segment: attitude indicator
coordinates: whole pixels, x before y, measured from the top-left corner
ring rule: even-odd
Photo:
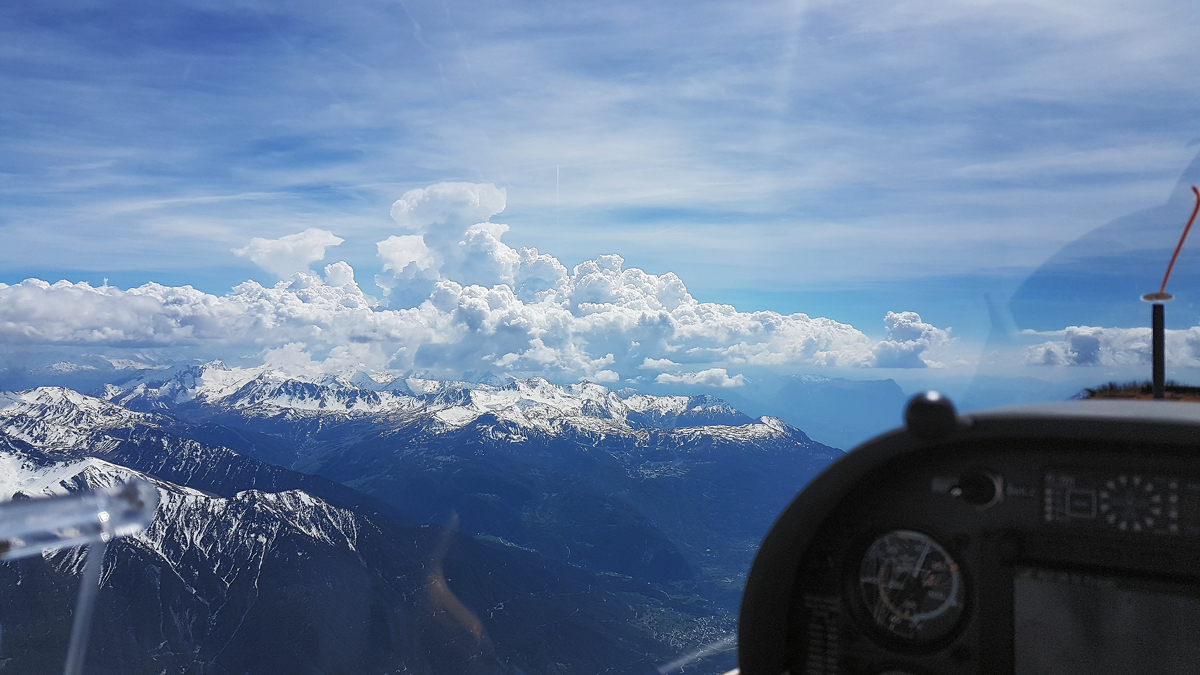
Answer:
[[[864,554],[859,571],[859,587],[863,603],[874,626],[890,637],[918,644],[938,641],[952,632],[963,614],[965,591],[960,567],[947,550],[931,537],[919,532],[907,530],[894,530],[876,539]]]

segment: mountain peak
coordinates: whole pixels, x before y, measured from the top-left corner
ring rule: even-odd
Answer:
[[[743,426],[755,421],[715,396],[658,396],[627,391],[618,392],[601,384],[586,382],[558,385],[541,376],[495,384],[487,381],[435,380],[412,376],[391,379],[363,373],[315,378],[294,377],[269,368],[230,368],[221,364],[205,364],[140,376],[103,392],[106,399],[135,410],[172,410],[190,406],[251,416],[297,415],[384,416],[398,424],[434,424],[434,428],[447,432],[475,422],[483,417],[518,428],[538,428],[547,433],[559,433],[565,426],[590,433],[628,434],[640,429],[671,429],[689,427]],[[499,380],[476,372],[475,380]]]
[[[20,392],[0,392],[0,428],[10,436],[40,448],[73,448],[97,431],[124,427],[136,422],[150,423],[151,419],[142,414],[104,400],[59,387],[40,387]]]

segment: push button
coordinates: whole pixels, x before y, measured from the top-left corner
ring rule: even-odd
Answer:
[[[1097,507],[1096,493],[1091,490],[1070,489],[1067,494],[1066,507],[1066,513],[1068,517],[1077,518],[1091,519],[1096,517]]]

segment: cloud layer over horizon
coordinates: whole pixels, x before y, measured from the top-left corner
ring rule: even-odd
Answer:
[[[1033,366],[1104,366],[1113,367],[1150,364],[1152,358],[1151,329],[1146,327],[1130,328],[1117,328],[1082,326],[1070,326],[1060,331],[1045,332],[1025,331],[1029,337],[1054,337],[1055,339],[1026,347],[1024,353],[1025,364]],[[1165,359],[1172,367],[1200,368],[1200,325],[1185,329],[1165,331]]]
[[[819,367],[918,368],[939,364],[924,357],[951,342],[949,331],[923,322],[915,312],[887,312],[887,336],[875,341],[854,327],[828,319],[766,311],[741,313],[732,306],[695,301],[679,276],[625,268],[620,255],[602,255],[568,270],[558,259],[531,248],[513,249],[501,241],[508,227],[489,220],[505,208],[506,192],[487,184],[441,183],[405,194],[391,210],[400,232],[377,243],[383,270],[375,279],[387,299],[384,304],[364,292],[355,280],[355,270],[343,260],[325,266],[323,276],[304,270],[343,240],[318,228],[274,240],[257,238],[236,253],[285,278],[270,288],[248,280],[222,296],[154,283],[128,289],[32,279],[12,286],[0,284],[0,340],[17,346],[82,345],[122,348],[166,348],[184,358],[253,355],[284,370],[334,372],[355,369],[420,372],[448,378],[479,370],[516,375],[544,375],[560,379],[588,378],[605,383],[635,380],[730,388],[746,384],[740,369],[763,367],[786,369]]]

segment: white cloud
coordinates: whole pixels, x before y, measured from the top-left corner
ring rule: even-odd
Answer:
[[[398,235],[379,244],[391,305],[381,309],[354,281],[354,270],[344,260],[325,266],[325,278],[299,271],[269,288],[248,280],[221,296],[153,283],[129,290],[33,280],[0,289],[0,340],[14,345],[73,344],[172,348],[185,357],[235,358],[254,352],[283,368],[302,371],[364,368],[457,377],[470,370],[611,382],[649,370],[665,371],[655,381],[716,386],[742,386],[746,368],[873,367],[923,367],[932,363],[923,357],[950,342],[949,332],[930,325],[913,312],[887,313],[887,339],[876,341],[849,325],[823,318],[767,312],[740,312],[731,306],[696,301],[678,276],[625,268],[620,255],[603,255],[568,270],[554,257],[531,248],[515,250],[500,241],[507,228],[500,224],[468,221],[503,209],[504,192],[488,186],[445,184],[406,194],[393,210],[397,222],[415,234]]]
[[[537,301],[523,302],[507,285],[467,287],[450,280],[435,281],[428,298],[413,308],[381,309],[353,283],[353,271],[342,262],[327,266],[326,279],[300,272],[270,288],[248,280],[221,297],[189,288],[150,284],[130,289],[30,280],[0,289],[0,339],[11,345],[68,344],[173,348],[183,357],[201,355],[233,358],[252,351],[289,357],[288,363],[307,370],[310,358],[327,370],[360,367],[398,371],[417,370],[450,377],[471,370],[605,380],[607,371],[626,378],[646,370],[699,368],[710,384],[726,385],[738,376],[717,376],[716,370],[761,366],[796,367],[819,366],[896,367],[920,363],[912,360],[934,341],[920,336],[940,329],[922,328],[915,339],[872,340],[851,326],[800,314],[786,316],[771,312],[739,312],[730,306],[696,302],[676,279],[622,268],[616,256],[580,264],[559,288]],[[891,360],[879,359],[879,353],[902,355]],[[665,378],[695,378],[697,374],[669,375]]]
[[[745,382],[744,376],[740,374],[730,377],[724,368],[710,368],[702,371],[676,374],[661,373],[654,379],[659,384],[677,384],[719,387],[737,387],[744,386]]]
[[[1115,328],[1070,326],[1062,331],[1042,332],[1025,331],[1023,335],[1054,337],[1058,339],[1027,347],[1024,354],[1026,364],[1052,366],[1118,366],[1150,363],[1152,352],[1150,328]],[[1165,336],[1165,359],[1172,366],[1200,367],[1200,326],[1183,330],[1167,330]]]
[[[331,286],[338,286],[355,285],[354,269],[346,261],[340,261],[329,265],[324,268],[325,276],[325,283]]]
[[[879,367],[918,368],[930,366],[940,366],[941,364],[921,358],[921,354],[931,348],[947,344],[950,340],[950,329],[941,329],[922,321],[920,316],[915,312],[902,312],[898,313],[889,311],[885,318],[885,326],[887,330],[887,339],[876,344],[873,350],[876,359],[874,365]]]
[[[506,191],[491,184],[478,184],[455,182],[442,182],[423,189],[410,190],[392,205],[390,216],[403,229],[420,234],[437,230],[445,225],[463,222],[482,222],[503,211],[506,206]]]
[[[535,248],[514,249],[500,241],[509,226],[488,220],[506,208],[506,192],[490,184],[438,183],[428,188],[409,191],[392,206],[391,214],[397,225],[411,234],[392,236],[377,243],[378,256],[384,260],[383,273],[376,276],[376,283],[388,297],[390,307],[414,307],[428,297],[436,281],[447,278],[465,286],[506,284],[523,300],[531,300],[559,285],[568,275],[567,269],[553,256],[539,253]]]
[[[269,368],[293,374],[309,374],[320,373],[322,369],[320,363],[313,361],[312,356],[306,349],[307,345],[301,342],[290,342],[279,347],[263,350],[262,357],[263,364]]]
[[[238,257],[246,257],[267,271],[282,278],[297,272],[307,271],[310,264],[323,259],[327,248],[340,245],[344,240],[323,229],[309,228],[301,232],[284,236],[278,239],[253,238],[246,247],[231,250]]]
[[[384,271],[402,271],[410,265],[414,265],[415,269],[422,271],[434,267],[436,263],[432,252],[425,244],[422,235],[404,235],[402,236],[392,236],[383,241],[377,242],[378,256],[384,260]]]

